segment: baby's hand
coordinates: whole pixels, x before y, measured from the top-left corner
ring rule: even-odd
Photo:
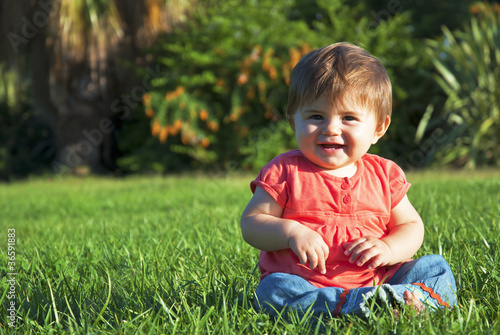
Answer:
[[[359,238],[351,242],[342,243],[345,250],[345,255],[349,256],[350,254],[349,262],[352,263],[356,262],[357,266],[362,266],[367,263],[369,263],[368,268],[373,269],[378,267],[387,265],[390,261],[392,257],[392,252],[388,245],[380,239],[368,236],[370,237],[365,237]]]
[[[293,228],[291,236],[288,241],[289,246],[299,258],[301,264],[306,264],[309,260],[309,268],[312,270],[318,267],[321,274],[326,274],[326,267],[325,262],[329,254],[329,249],[320,234],[301,224],[298,224]]]

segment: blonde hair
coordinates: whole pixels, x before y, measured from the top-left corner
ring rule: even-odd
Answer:
[[[324,93],[328,94],[333,103],[339,98],[347,99],[356,106],[362,107],[374,112],[379,126],[383,123],[387,116],[391,116],[392,104],[392,89],[389,77],[380,60],[358,46],[343,42],[317,49],[304,56],[297,64],[293,70],[290,79],[289,95],[286,116],[292,127],[295,113],[307,103],[315,101]]]

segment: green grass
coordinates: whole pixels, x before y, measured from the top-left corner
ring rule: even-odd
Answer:
[[[459,307],[433,314],[426,313],[416,316],[410,313],[398,322],[388,313],[373,313],[367,321],[352,316],[339,319],[324,317],[319,321],[310,316],[294,317],[288,322],[270,319],[267,315],[255,312],[251,306],[253,293],[258,283],[258,252],[242,240],[239,228],[239,218],[251,195],[248,185],[253,176],[231,175],[206,176],[136,177],[125,179],[88,178],[40,179],[0,185],[0,271],[5,277],[7,270],[7,229],[16,228],[16,292],[17,334],[32,333],[113,333],[124,334],[141,333],[160,334],[232,333],[281,334],[331,333],[348,334],[422,333],[479,334],[500,332],[500,172],[491,171],[474,174],[431,172],[407,175],[413,185],[408,194],[426,224],[426,241],[417,256],[440,253],[448,260],[456,276],[459,292]],[[4,277],[0,282],[0,333],[13,333],[6,318],[9,287]]]

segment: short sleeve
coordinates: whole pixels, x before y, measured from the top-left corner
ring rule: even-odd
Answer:
[[[288,197],[287,190],[287,167],[283,159],[282,154],[272,160],[266,165],[262,169],[256,179],[251,182],[250,186],[253,193],[254,193],[257,186],[263,189],[273,197],[282,208],[284,208],[287,202]]]
[[[391,195],[391,210],[395,208],[405,196],[411,185],[407,180],[405,175],[402,169],[398,165],[391,161],[388,161],[388,169],[387,169]]]

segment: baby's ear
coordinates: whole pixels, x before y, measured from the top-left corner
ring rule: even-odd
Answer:
[[[391,122],[391,120],[390,116],[386,116],[385,120],[380,124],[378,128],[375,132],[372,142],[372,144],[374,144],[384,135],[388,128]]]

